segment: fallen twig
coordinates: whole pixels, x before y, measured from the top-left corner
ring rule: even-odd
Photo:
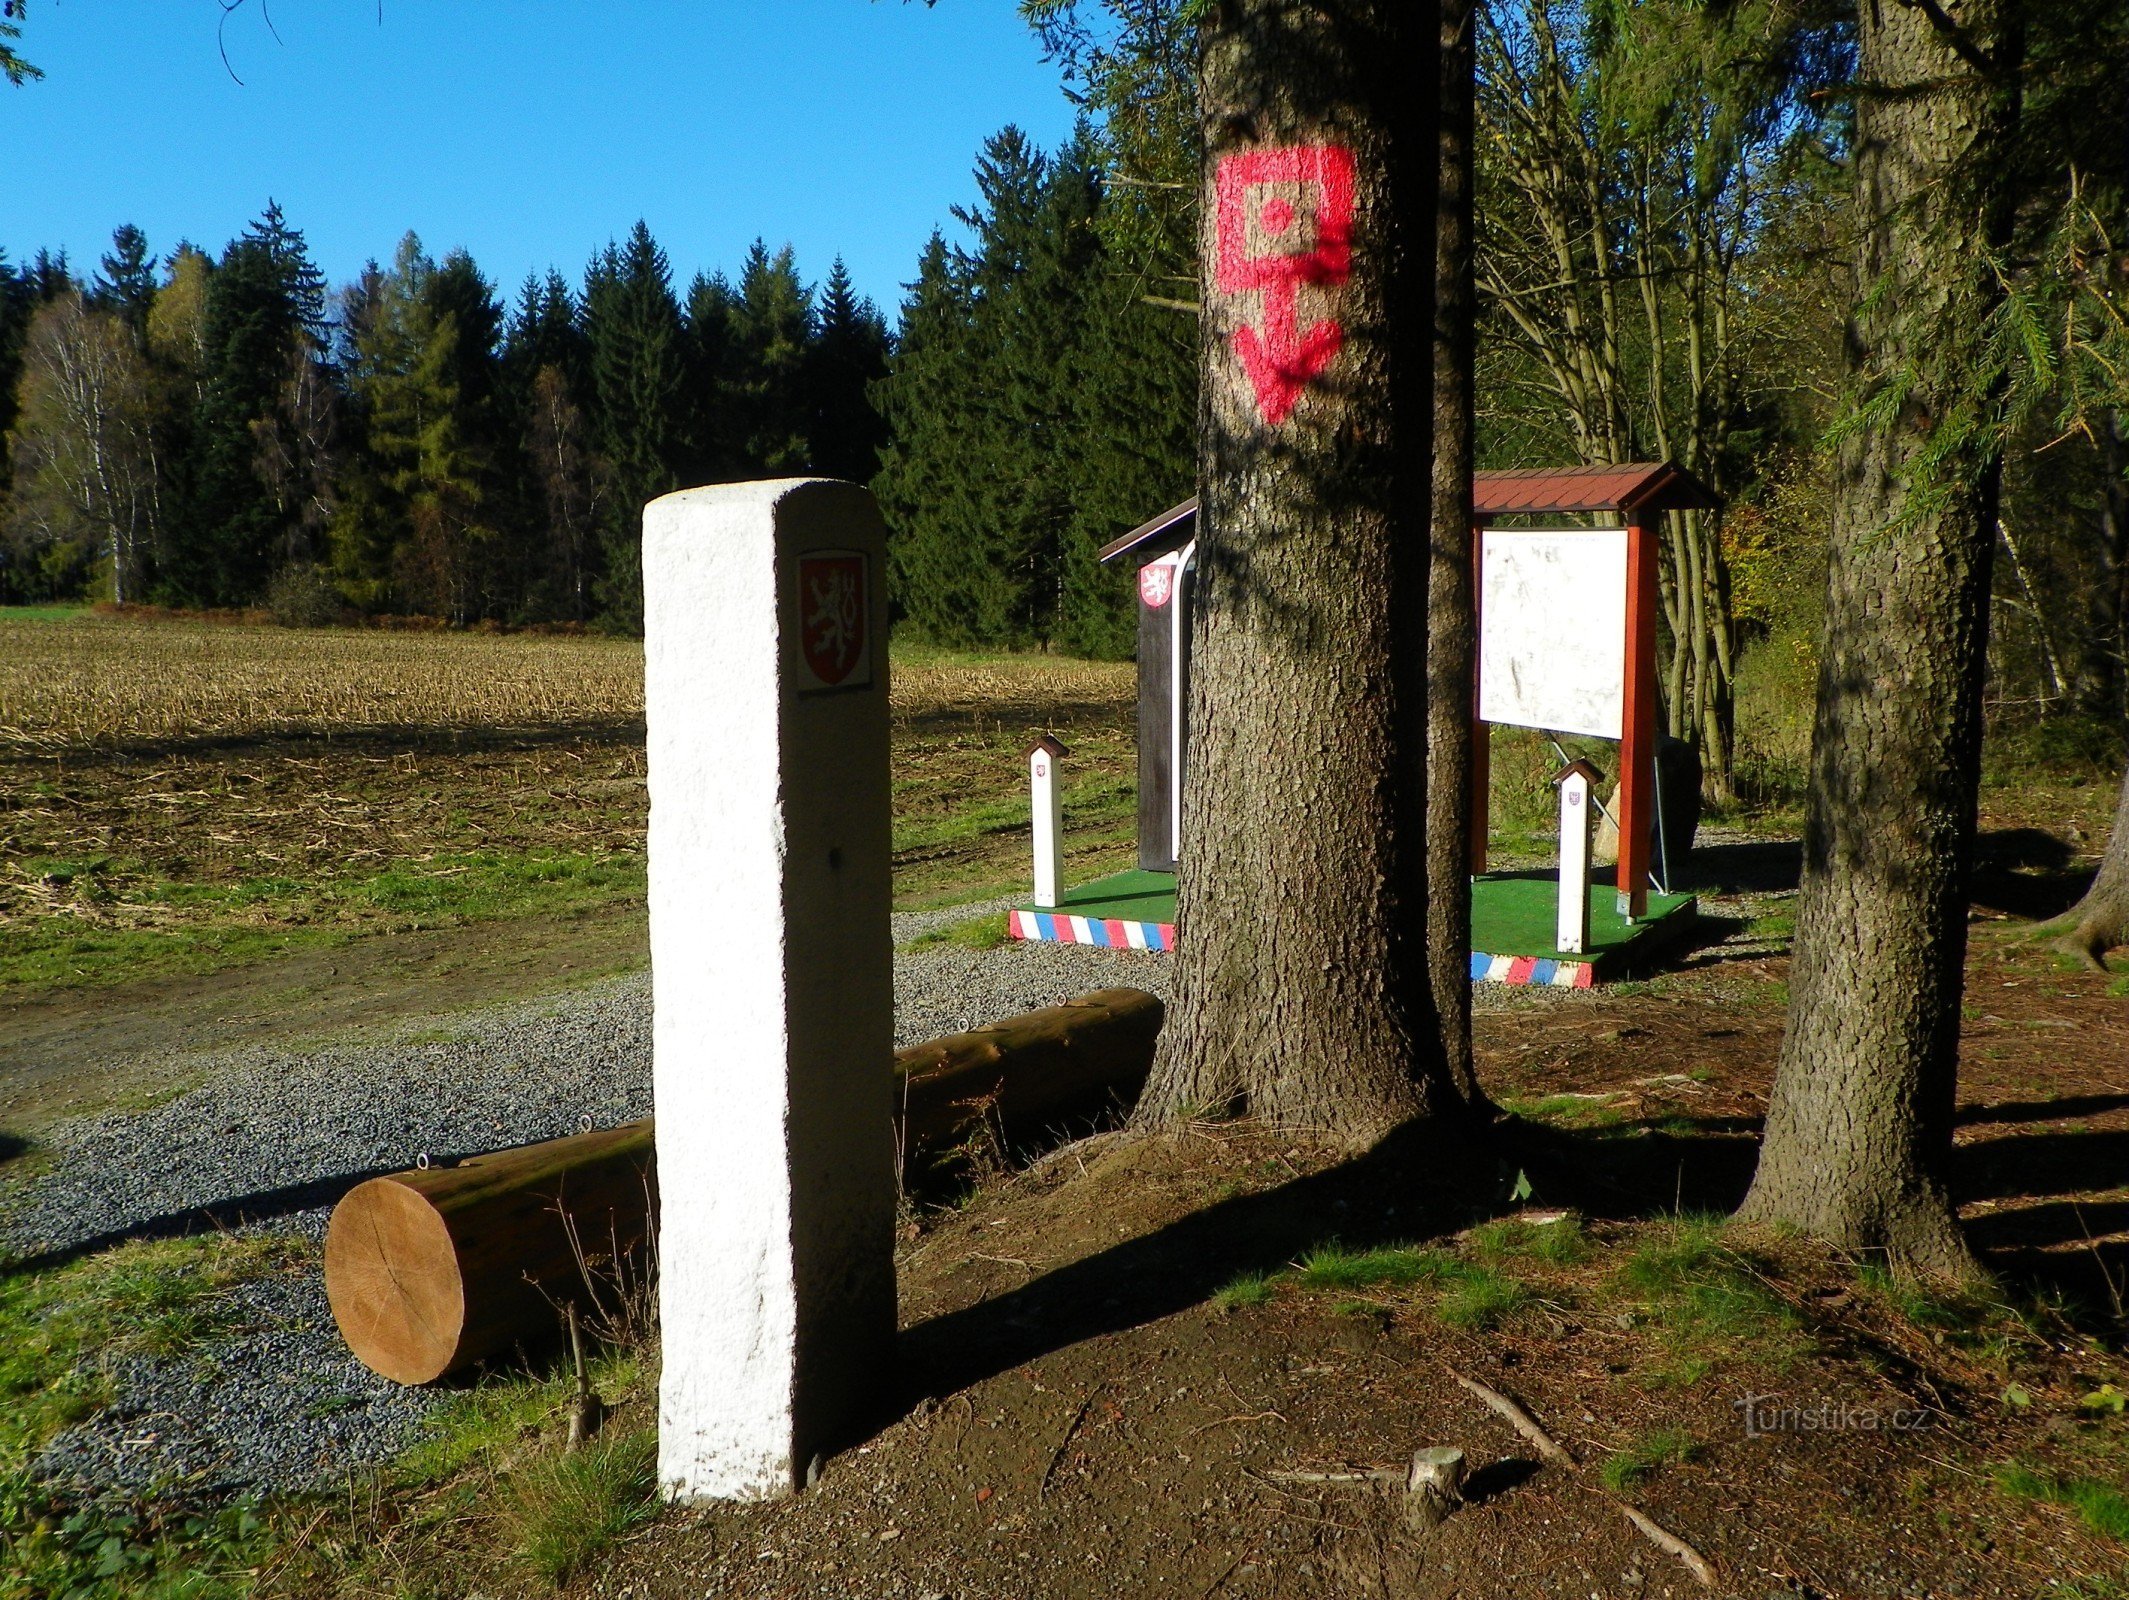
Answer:
[[[1574,1458],[1520,1405],[1495,1389],[1450,1370],[1450,1376],[1463,1388],[1501,1416],[1538,1450],[1543,1459],[1553,1464],[1571,1468],[1576,1465]]]
[[[1716,1580],[1715,1568],[1694,1547],[1662,1527],[1631,1504],[1620,1502],[1620,1509],[1637,1530],[1661,1549],[1680,1560],[1695,1579],[1705,1587],[1714,1588]]]
[[[1090,1392],[1082,1401],[1055,1449],[1038,1485],[1038,1500],[1046,1497],[1047,1489],[1070,1443],[1091,1407],[1094,1395]]]

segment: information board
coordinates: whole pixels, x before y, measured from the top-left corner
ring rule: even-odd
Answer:
[[[1624,529],[1531,530],[1486,528],[1482,534],[1478,717],[1483,721],[1612,739],[1622,737],[1625,695],[1628,532]]]

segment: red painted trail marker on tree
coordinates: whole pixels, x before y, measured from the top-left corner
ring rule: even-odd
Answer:
[[[1300,329],[1300,304],[1302,289],[1330,290],[1350,279],[1355,165],[1350,151],[1330,145],[1241,152],[1224,159],[1219,167],[1216,286],[1224,294],[1260,293],[1262,297],[1262,329],[1247,324],[1234,332],[1232,346],[1251,381],[1262,420],[1274,428],[1288,419],[1305,388],[1326,370],[1342,348],[1345,331],[1335,318],[1321,318]],[[1306,218],[1295,202],[1306,203]]]

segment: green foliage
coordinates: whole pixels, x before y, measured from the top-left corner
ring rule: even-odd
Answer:
[[[0,76],[4,76],[11,85],[19,87],[38,80],[44,76],[43,72],[20,54],[12,44],[22,36],[21,19],[26,12],[27,0],[6,0],[5,6],[0,6]]]
[[[1214,1292],[1211,1301],[1212,1305],[1221,1312],[1231,1314],[1240,1310],[1265,1304],[1272,1298],[1276,1282],[1275,1275],[1258,1272],[1241,1274]]]
[[[1296,1281],[1304,1288],[1314,1290],[1350,1290],[1438,1281],[1455,1275],[1461,1268],[1452,1255],[1415,1246],[1379,1247],[1353,1251],[1333,1242],[1311,1249],[1295,1266]]]
[[[981,203],[960,216],[977,236],[973,252],[953,252],[936,235],[927,247],[877,403],[893,435],[874,483],[891,529],[891,573],[899,612],[919,635],[936,643],[1015,647],[1058,643],[1087,654],[1128,655],[1137,623],[1129,573],[1098,567],[1097,546],[1189,492],[1195,373],[1194,335],[1182,319],[1149,310],[1130,263],[1111,257],[1097,223],[1106,200],[1097,172],[1094,134],[1084,127],[1056,157],[1045,156],[1010,127],[987,142],[975,173]]]
[[[574,1453],[542,1455],[514,1470],[508,1481],[505,1520],[516,1549],[532,1572],[558,1588],[586,1570],[619,1539],[656,1516],[656,1433],[648,1428],[597,1439]]]
[[[2042,1470],[2024,1463],[2009,1463],[1998,1466],[1994,1475],[1999,1490],[2016,1499],[2064,1506],[2074,1511],[2089,1530],[2101,1536],[2129,1543],[2129,1496],[2119,1484],[2093,1477],[2065,1475]]]
[[[1600,1480],[1610,1492],[1620,1495],[1628,1495],[1663,1468],[1690,1462],[1700,1453],[1700,1447],[1690,1434],[1680,1429],[1657,1429],[1642,1433],[1606,1459],[1599,1469]]]
[[[1525,1307],[1533,1297],[1526,1284],[1486,1268],[1465,1266],[1435,1304],[1435,1315],[1448,1326],[1474,1331],[1493,1327]]]
[[[1553,1265],[1574,1265],[1588,1257],[1589,1243],[1580,1218],[1568,1213],[1551,1222],[1537,1223],[1513,1216],[1473,1228],[1470,1235],[1470,1248],[1482,1260],[1491,1263],[1517,1259],[1530,1259]]]

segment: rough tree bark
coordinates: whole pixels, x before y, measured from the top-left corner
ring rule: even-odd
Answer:
[[[2055,947],[2097,970],[2107,970],[2103,956],[2112,949],[2129,944],[2129,772],[2125,774],[2107,848],[2093,882],[2075,907],[2040,931],[2052,936]]]
[[[1996,294],[1986,251],[2006,236],[2018,66],[2017,0],[1963,0],[1952,24],[1934,7],[1865,4],[1859,11],[1860,80],[1854,159],[1860,301],[1847,333],[1853,422],[1839,453],[1790,1010],[1756,1177],[1740,1216],[1789,1223],[1846,1248],[1883,1253],[1897,1270],[1962,1277],[1973,1270],[1943,1177],[1951,1150],[1966,927],[1966,893],[1979,771],[1982,684],[2000,458],[1987,428],[1968,427],[1993,398],[1971,392],[1977,343]]]
[[[1463,1107],[1464,1093],[1448,1066],[1428,955],[1427,775],[1434,244],[1438,11],[1384,0],[1221,0],[1207,15],[1200,96],[1206,155],[1201,194],[1200,604],[1197,610],[1176,990],[1140,1115],[1148,1123],[1232,1110],[1360,1143],[1411,1117]]]
[[[1426,800],[1428,954],[1434,999],[1450,1076],[1469,1103],[1486,1103],[1477,1081],[1470,1031],[1470,821],[1476,624],[1472,532],[1472,477],[1475,461],[1474,361],[1475,311],[1473,184],[1475,73],[1473,0],[1442,0],[1440,12],[1439,119],[1435,253],[1432,553],[1428,594],[1428,716]]]

